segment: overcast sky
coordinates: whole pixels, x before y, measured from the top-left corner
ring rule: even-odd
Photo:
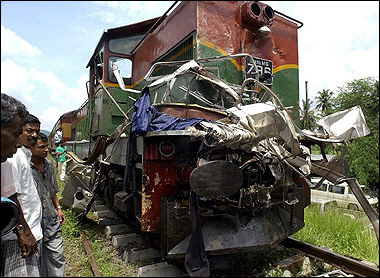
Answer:
[[[39,117],[42,123],[41,128],[50,131],[60,116],[64,113],[78,108],[87,98],[85,83],[88,79],[88,70],[86,66],[104,30],[141,21],[162,15],[175,1],[93,1],[1,1],[1,92],[6,93],[22,101],[31,113]],[[308,81],[309,99],[314,99],[318,91],[325,89],[336,91],[337,87],[355,79],[371,76],[378,78],[379,74],[379,1],[325,1],[263,1],[274,9],[303,22],[304,26],[298,31],[299,52],[300,99],[305,99],[305,81]]]

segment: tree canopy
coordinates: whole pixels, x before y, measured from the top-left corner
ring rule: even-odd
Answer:
[[[369,77],[361,79],[357,79],[347,83],[343,86],[338,88],[338,93],[337,97],[333,99],[333,107],[334,112],[341,111],[352,107],[358,105],[362,108],[363,113],[366,119],[367,124],[371,131],[371,134],[365,137],[355,139],[349,142],[349,148],[345,158],[349,164],[352,175],[358,179],[360,183],[370,186],[379,186],[379,81],[372,77]]]
[[[323,89],[323,90],[318,92],[316,98],[316,107],[317,109],[321,109],[321,113],[323,117],[324,116],[331,114],[333,110],[332,109],[333,92],[328,89]]]

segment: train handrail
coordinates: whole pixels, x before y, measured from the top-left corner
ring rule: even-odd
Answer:
[[[255,62],[253,56],[247,53],[238,53],[240,54],[225,55],[221,56],[217,56],[206,58],[195,59],[193,60],[197,63],[205,63],[215,61],[233,59],[244,57],[246,57],[250,59],[254,68],[254,72],[258,73],[258,70]],[[151,76],[151,75],[156,68],[160,66],[180,66],[184,64],[189,62],[191,60],[180,60],[182,61],[162,62],[157,62],[153,64],[147,73],[144,78],[145,81],[152,81],[160,78],[164,76]]]
[[[130,120],[130,119],[127,114],[123,111],[117,102],[112,96],[110,93],[99,79],[98,81],[99,83],[105,91],[110,98],[113,103],[115,104],[118,109],[126,119]]]

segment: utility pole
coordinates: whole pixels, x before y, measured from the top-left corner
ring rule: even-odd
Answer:
[[[308,81],[305,81],[305,85],[306,101],[306,112],[305,110],[306,114],[306,128],[309,129],[309,110],[308,95],[308,89],[307,85]]]

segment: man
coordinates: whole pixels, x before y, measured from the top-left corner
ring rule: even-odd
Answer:
[[[21,248],[21,254],[22,258],[30,257],[37,251],[37,243],[35,238],[32,233],[30,228],[25,219],[23,213],[20,203],[18,201],[17,196],[20,195],[17,191],[13,175],[12,166],[7,160],[7,158],[11,158],[16,152],[17,148],[21,147],[21,140],[19,136],[22,132],[23,121],[28,114],[28,112],[23,104],[12,97],[2,93],[1,96],[1,196],[6,197],[14,201],[18,205],[20,212],[20,219],[14,231],[17,236],[17,242],[20,249],[16,249],[18,257]],[[5,259],[9,257],[11,252],[7,249],[7,245],[3,243],[4,236],[2,234],[1,249],[1,276],[5,276]],[[20,270],[19,275],[30,276],[31,272],[27,272],[24,270]],[[27,262],[25,266],[26,269]]]
[[[59,146],[56,150],[56,154],[58,159],[58,171],[59,177],[61,181],[64,181],[66,177],[66,158],[67,148],[65,145],[65,141],[61,141],[59,144]]]
[[[63,128],[59,127],[56,132],[54,137],[56,146],[60,145],[59,144],[62,140],[62,129]]]
[[[59,190],[52,162],[47,159],[48,150],[48,139],[46,135],[40,133],[36,143],[31,149],[32,153],[32,170],[34,179],[37,185],[37,189],[42,203],[42,208],[43,222],[42,220],[43,237],[41,253],[41,276],[46,277],[63,277],[65,269],[65,258],[63,252],[63,246],[61,225],[65,224],[66,218],[60,205],[56,194]]]
[[[16,152],[17,148],[21,147],[21,140],[19,136],[22,132],[23,120],[28,113],[24,105],[14,98],[2,93],[1,96],[1,163],[5,162],[9,158],[13,156]]]
[[[13,156],[7,160],[12,166],[13,178],[17,191],[20,195],[17,197],[27,224],[30,228],[36,242],[32,247],[32,250],[25,250],[29,257],[19,256],[18,238],[13,234],[8,234],[2,237],[1,249],[2,257],[2,263],[1,265],[4,277],[27,276],[39,276],[39,247],[42,237],[42,230],[41,226],[42,216],[42,210],[41,203],[33,177],[30,165],[31,153],[30,149],[35,143],[40,130],[40,121],[34,116],[28,113],[23,122],[22,134],[20,136],[22,147],[17,149],[17,151]],[[19,227],[21,232],[23,228]]]

